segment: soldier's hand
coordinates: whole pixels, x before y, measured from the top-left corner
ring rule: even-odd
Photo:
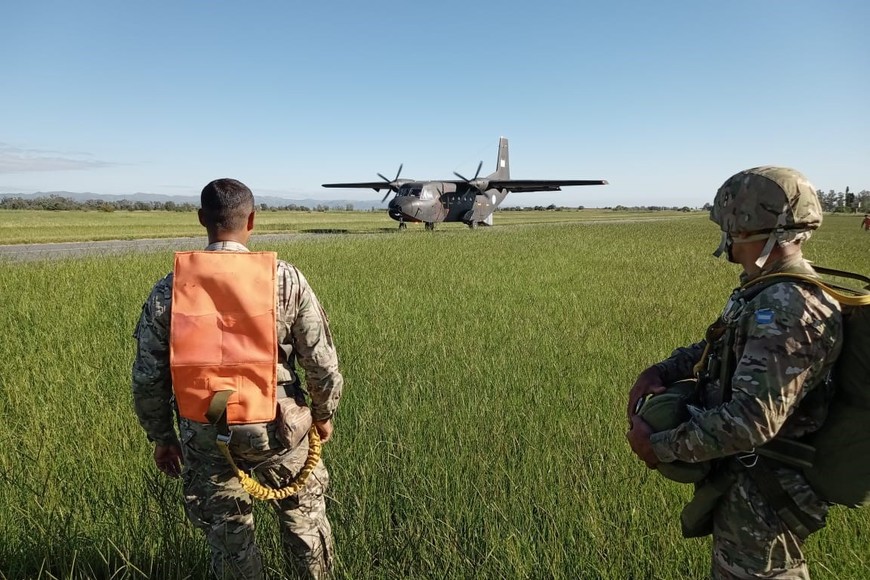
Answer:
[[[627,411],[627,416],[630,422],[636,414],[636,409],[638,402],[645,396],[649,394],[658,394],[664,392],[666,389],[662,382],[658,368],[654,366],[649,367],[640,374],[629,392]]]
[[[323,421],[318,421],[313,423],[317,430],[320,437],[322,443],[328,442],[331,437],[333,432],[333,425],[331,419]]]
[[[638,416],[634,415],[631,419],[631,429],[627,432],[626,437],[633,452],[645,463],[648,468],[653,469],[657,466],[660,461],[654,451],[650,439],[652,430],[650,426]]]
[[[181,471],[182,461],[182,453],[179,445],[176,443],[167,445],[156,444],[154,451],[154,458],[155,464],[160,471],[173,478],[178,477]]]

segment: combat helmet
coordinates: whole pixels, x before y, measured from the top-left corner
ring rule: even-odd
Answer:
[[[665,392],[647,397],[638,403],[637,415],[651,426],[653,432],[670,430],[690,419],[689,404],[696,399],[697,385],[695,379],[686,379],[669,385]],[[663,476],[671,480],[682,483],[697,483],[706,477],[710,470],[710,462],[689,463],[682,461],[660,462],[656,468]]]
[[[710,214],[710,219],[718,224],[722,231],[722,240],[714,255],[720,256],[729,243],[736,243],[736,236],[740,236],[740,241],[754,241],[768,239],[756,263],[762,268],[776,243],[800,242],[809,238],[812,231],[818,228],[822,221],[822,211],[816,190],[804,175],[793,169],[783,167],[763,166],[742,171],[729,178],[718,190]]]

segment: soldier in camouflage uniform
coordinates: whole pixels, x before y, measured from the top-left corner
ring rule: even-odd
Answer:
[[[216,578],[263,579],[263,563],[254,539],[252,501],[215,445],[216,427],[180,417],[177,434],[173,425],[173,399],[169,355],[170,315],[173,277],[171,273],[157,283],[145,303],[134,336],[139,344],[132,370],[132,388],[137,418],[155,447],[154,456],[157,467],[169,476],[182,476],[186,511],[190,520],[205,533],[212,554],[211,565]],[[333,428],[332,419],[338,405],[343,383],[327,318],[308,282],[297,268],[278,259],[277,282],[278,397],[294,397],[299,404],[306,405],[305,396],[295,371],[295,360],[304,368],[312,420],[323,442],[329,441]],[[298,495],[272,503],[278,515],[285,554],[303,576],[319,578],[328,577],[334,553],[332,535],[324,507],[329,475],[321,460]],[[254,224],[254,201],[250,189],[233,179],[218,179],[205,186],[201,196],[200,222],[208,230],[209,250],[247,252],[246,244]],[[263,484],[273,487],[283,486],[301,470],[308,453],[307,439],[291,451],[284,448],[275,433],[278,416],[274,422],[231,426],[230,451],[242,469],[252,470]]]
[[[694,376],[694,366],[705,357],[706,340],[675,351],[671,357],[643,371],[629,394],[628,412],[632,427],[627,436],[633,451],[652,469],[660,462],[682,461],[697,462],[713,460],[717,472],[725,471],[733,481],[712,512],[713,554],[711,576],[716,579],[747,578],[797,579],[810,577],[801,549],[805,534],[823,526],[828,506],[814,492],[799,469],[774,461],[771,472],[809,527],[798,534],[787,526],[751,474],[755,449],[778,437],[795,439],[819,429],[827,414],[826,378],[842,346],[842,320],[838,303],[810,284],[784,280],[766,287],[743,303],[730,303],[722,317],[730,317],[734,330],[729,345],[723,339],[709,344],[709,356],[733,361],[723,373],[700,382],[700,409],[691,409],[691,419],[671,430],[652,434],[649,426],[635,414],[636,403],[645,395],[663,392],[669,383]],[[821,223],[822,215],[815,188],[799,173],[787,168],[763,167],[742,171],[726,181],[717,193],[710,216],[722,229],[722,241],[716,255],[726,251],[729,261],[743,265],[742,284],[769,273],[786,272],[817,276],[801,252],[802,244]]]

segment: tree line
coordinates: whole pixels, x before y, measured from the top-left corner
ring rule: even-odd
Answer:
[[[82,201],[56,195],[50,195],[32,198],[14,197],[0,198],[0,209],[64,211],[163,211],[190,212],[198,209],[197,205],[190,203],[177,203],[173,201],[133,201],[124,199],[116,201],[98,200],[93,199]],[[826,193],[821,190],[817,192],[823,211],[830,213],[870,213],[870,191],[864,190],[853,194],[847,187],[845,192],[837,192],[832,189]],[[325,204],[319,204],[312,207],[291,203],[279,206],[263,204],[258,204],[259,211],[298,211],[302,212],[355,211],[353,204],[333,207]],[[552,204],[546,206],[521,206],[499,207],[499,211],[550,211],[583,210],[585,206],[569,207]],[[695,210],[686,206],[679,207],[653,206],[618,206],[601,208],[617,211],[678,211],[687,212]],[[701,209],[708,210],[712,207],[708,202]],[[369,211],[380,211],[377,207]]]
[[[190,212],[198,210],[198,205],[190,203],[177,203],[173,201],[131,201],[126,199],[117,201],[93,200],[78,201],[71,198],[54,195],[31,198],[15,197],[8,197],[0,198],[0,209],[15,210],[79,211],[100,211],[104,212],[125,211],[159,211]],[[348,204],[338,207],[333,207],[323,204],[319,204],[313,207],[291,203],[283,206],[271,206],[264,203],[257,206],[259,211],[298,211],[303,212],[354,211],[354,204]]]
[[[832,189],[825,193],[820,189],[817,192],[823,211],[828,212],[859,213],[870,213],[870,191],[864,190],[857,193],[850,193],[848,186],[845,192],[836,192]]]

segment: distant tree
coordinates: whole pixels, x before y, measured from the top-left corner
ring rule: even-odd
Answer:
[[[354,211],[354,205],[351,203],[347,203],[345,206],[344,210],[350,212]]]

